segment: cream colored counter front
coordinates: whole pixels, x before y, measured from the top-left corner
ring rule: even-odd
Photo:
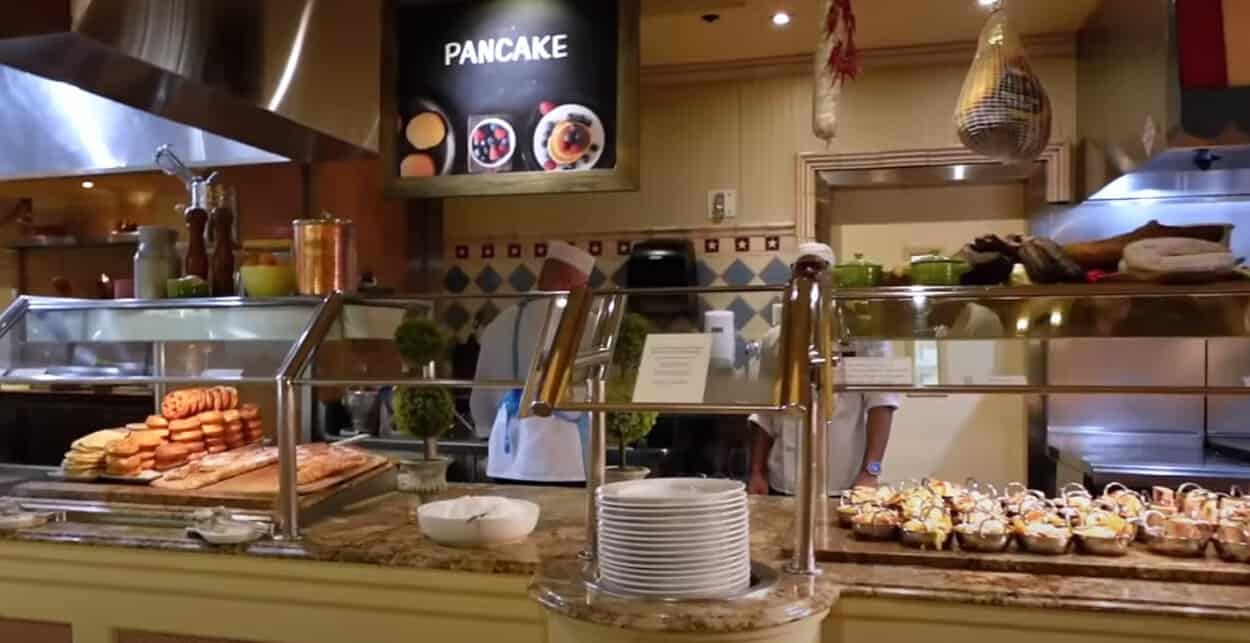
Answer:
[[[211,643],[241,641],[264,643],[373,643],[443,641],[547,643],[582,641],[894,642],[961,640],[966,637],[1022,643],[1142,641],[1245,641],[1250,639],[1250,587],[964,571],[890,565],[826,564],[819,580],[782,584],[766,603],[717,603],[685,608],[632,602],[620,607],[593,597],[565,604],[534,600],[548,566],[558,563],[572,565],[580,545],[582,492],[463,486],[451,493],[510,494],[532,498],[543,507],[543,520],[529,542],[488,551],[449,550],[424,541],[411,521],[414,496],[393,495],[316,525],[299,545],[268,543],[244,549],[215,550],[182,538],[174,531],[96,525],[52,525],[22,534],[0,535],[0,643]],[[757,559],[778,563],[789,500],[753,499],[753,545]]]

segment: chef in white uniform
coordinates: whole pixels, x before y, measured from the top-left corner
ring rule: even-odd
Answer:
[[[870,394],[848,393],[835,396],[835,413],[829,431],[829,489],[834,493],[859,485],[875,486],[882,472],[881,466],[889,439],[894,412],[900,405],[896,394]],[[752,426],[752,457],[749,488],[752,493],[765,495],[771,492],[793,495],[797,487],[798,456],[801,420],[777,414],[752,414],[749,419]],[[800,246],[798,263],[812,262],[831,267],[836,264],[834,253],[829,246],[819,243],[805,243]],[[858,356],[888,356],[888,346],[882,343],[865,343],[854,346]],[[775,352],[780,328],[773,328],[764,339],[763,352]]]
[[[474,389],[471,395],[471,412],[479,437],[489,437],[487,475],[502,483],[557,485],[581,485],[585,482],[589,441],[589,417],[585,414],[556,413],[547,418],[519,418],[521,390],[503,391]],[[502,311],[482,332],[476,378],[480,380],[521,380],[528,373],[537,348],[549,306],[547,298],[526,299]],[[566,291],[585,285],[594,267],[594,258],[589,254],[560,240],[548,244],[548,254],[536,285],[540,291]]]

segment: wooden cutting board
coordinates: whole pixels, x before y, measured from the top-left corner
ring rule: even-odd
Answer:
[[[228,480],[196,490],[180,490],[162,489],[149,486],[50,481],[33,481],[17,485],[12,492],[15,496],[36,498],[80,500],[102,502],[149,504],[177,507],[194,506],[198,507],[226,505],[243,509],[271,510],[275,505],[278,487],[278,465],[274,464]],[[386,457],[370,454],[369,461],[353,470],[299,487],[300,496],[322,496],[325,492],[359,477],[367,477],[390,464]]]
[[[234,496],[260,496],[271,497],[276,495],[279,487],[279,465],[275,464],[208,486],[198,491],[204,492],[228,494]],[[370,454],[368,460],[364,464],[335,476],[298,486],[299,495],[306,495],[330,488],[340,483],[365,474],[388,464],[387,458]]]

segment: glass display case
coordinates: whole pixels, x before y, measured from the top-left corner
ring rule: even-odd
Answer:
[[[3,494],[21,496],[26,504],[58,511],[107,513],[110,520],[184,520],[197,507],[222,505],[250,519],[270,524],[286,538],[298,537],[301,525],[358,498],[396,488],[393,467],[387,458],[373,456],[379,467],[309,485],[304,464],[317,460],[318,450],[302,446],[332,437],[317,422],[316,409],[341,399],[347,387],[440,387],[463,390],[522,390],[527,374],[476,381],[474,368],[443,359],[434,364],[408,364],[401,358],[394,336],[404,320],[417,316],[434,320],[447,342],[515,305],[533,308],[542,324],[555,327],[566,296],[539,292],[521,297],[420,297],[364,298],[336,293],[323,298],[139,300],[109,301],[21,298],[0,316],[0,386],[6,394],[36,390],[78,390],[97,395],[121,388],[151,396],[125,423],[143,423],[147,414],[160,414],[166,394],[218,387],[236,389],[239,403],[253,405],[266,430],[265,468],[193,489],[164,490],[159,481],[137,480],[111,480],[48,479],[61,473],[50,466],[4,466]],[[122,426],[120,422],[81,418],[86,427],[60,441],[59,449],[74,452],[71,442],[85,433]],[[477,311],[477,322],[467,324],[466,311]],[[245,449],[230,448],[223,455],[243,453]]]
[[[566,316],[526,398],[528,412],[541,415],[562,411],[586,411],[600,419],[607,413],[656,411],[668,413],[781,413],[804,419],[800,446],[793,572],[811,572],[816,532],[832,524],[828,503],[817,499],[841,490],[827,489],[825,431],[841,394],[884,392],[919,395],[1012,394],[1027,397],[1030,467],[1028,486],[1052,489],[1065,481],[1065,450],[1075,443],[1082,468],[1074,481],[1090,484],[1104,473],[1135,485],[1153,479],[1245,484],[1250,478],[1248,460],[1212,452],[1221,445],[1250,444],[1250,434],[1237,419],[1250,403],[1250,284],[1239,282],[1203,285],[1109,284],[1063,286],[835,289],[824,274],[797,275],[786,287],[738,291],[683,290],[572,294],[569,310],[581,295],[594,302],[613,297],[629,308],[632,297],[727,297],[726,310],[746,310],[749,321],[759,308],[741,305],[744,297],[762,297],[781,305],[779,326],[754,329],[737,317],[733,357],[709,368],[703,396],[682,402],[654,403],[594,394],[594,381],[606,382],[608,390],[624,376],[613,368],[591,373],[567,349],[597,327]],[[651,334],[716,332],[709,317],[707,329],[697,324],[651,329]],[[592,461],[592,479],[601,463]]]

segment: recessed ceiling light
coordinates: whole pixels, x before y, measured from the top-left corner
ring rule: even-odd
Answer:
[[[790,14],[785,11],[778,11],[772,16],[771,21],[773,25],[780,27],[790,24],[792,19]]]
[[[95,182],[88,180],[81,182],[81,187],[85,189],[93,189],[95,186]]]
[[[1001,4],[1001,0],[977,0],[978,5],[983,8],[990,9],[996,8]]]

